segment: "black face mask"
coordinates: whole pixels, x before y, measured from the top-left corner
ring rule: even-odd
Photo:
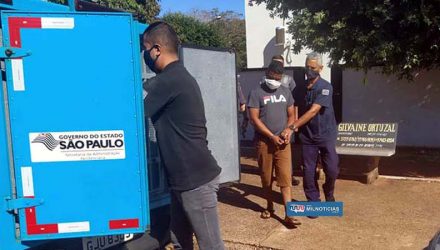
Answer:
[[[310,68],[306,67],[305,69],[306,71],[306,75],[308,80],[311,80],[316,78],[319,77],[320,73],[319,75],[319,72],[315,71]]]
[[[155,67],[155,63],[157,60],[159,56],[155,57],[157,58],[153,60],[150,55],[151,50],[155,48],[157,46],[154,46],[148,50],[144,50],[144,52],[143,57],[146,64],[151,71],[157,74],[159,72]]]

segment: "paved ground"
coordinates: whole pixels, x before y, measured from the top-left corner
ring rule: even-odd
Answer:
[[[344,216],[340,218],[329,218],[321,217],[317,219],[300,218],[303,224],[296,229],[286,229],[279,221],[284,215],[281,205],[277,204],[276,211],[277,218],[264,220],[259,217],[265,202],[261,197],[260,181],[258,175],[255,159],[242,157],[242,170],[241,183],[227,188],[222,188],[219,194],[219,209],[221,220],[222,233],[228,249],[377,249],[423,249],[428,245],[430,240],[440,228],[440,182],[435,182],[396,180],[381,178],[371,185],[366,185],[356,181],[346,180],[337,180],[336,200],[344,202]],[[294,187],[293,193],[296,200],[305,200],[301,187]],[[273,196],[278,197],[277,202],[281,202],[279,190],[275,191]]]

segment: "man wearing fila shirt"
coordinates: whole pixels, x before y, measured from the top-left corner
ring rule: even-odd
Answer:
[[[317,160],[320,155],[326,177],[323,185],[323,189],[326,201],[335,201],[334,194],[335,182],[339,172],[338,163],[338,156],[335,149],[337,134],[337,129],[332,100],[333,90],[332,85],[327,81],[320,77],[320,73],[322,69],[322,58],[320,54],[314,52],[309,54],[306,59],[306,74],[308,82],[306,100],[306,107],[308,111],[297,120],[288,124],[289,129],[285,129],[284,133],[300,128],[300,139],[302,143],[304,174],[303,185],[305,194],[308,201],[320,201],[320,193],[316,175]]]
[[[266,78],[260,85],[260,86],[252,91],[249,97],[248,104],[250,119],[255,128],[256,133],[255,136],[258,158],[258,163],[261,173],[261,179],[267,206],[265,210],[261,213],[261,218],[266,219],[270,218],[274,213],[274,208],[271,195],[272,189],[271,184],[273,168],[275,169],[276,183],[280,188],[285,208],[287,203],[291,201],[291,187],[292,183],[290,138],[292,133],[289,129],[282,137],[281,134],[285,129],[288,124],[292,124],[295,118],[294,101],[289,89],[281,85],[280,81],[283,73],[283,66],[280,62],[272,61],[266,72]],[[284,223],[289,228],[301,224],[299,221],[292,217],[287,216],[287,212],[285,209],[285,218]]]

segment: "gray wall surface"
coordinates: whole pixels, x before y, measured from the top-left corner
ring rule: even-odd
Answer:
[[[231,52],[182,47],[180,54],[186,68],[197,81],[201,90],[204,103],[207,122],[208,136],[208,146],[222,170],[220,178],[221,183],[234,181],[238,181],[240,177],[238,125],[237,120],[238,105],[237,100],[236,73],[235,54]]]
[[[421,72],[416,75],[414,82],[409,82],[405,80],[400,80],[393,76],[382,75],[377,69],[368,72],[366,85],[363,83],[364,73],[347,69],[343,73],[343,122],[395,122],[399,124],[397,140],[397,145],[402,146],[440,147],[440,133],[438,130],[440,123],[440,70],[425,72]]]

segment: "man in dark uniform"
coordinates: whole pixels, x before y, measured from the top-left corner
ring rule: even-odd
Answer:
[[[151,119],[156,131],[160,154],[164,164],[171,193],[171,230],[175,237],[175,249],[193,249],[193,243],[192,234],[195,233],[199,247],[201,250],[225,249],[221,238],[217,208],[217,196],[219,177],[221,170],[208,148],[206,121],[203,101],[199,87],[196,81],[184,67],[178,58],[178,37],[171,26],[163,22],[157,22],[150,25],[145,31],[143,35],[144,59],[148,67],[157,74],[145,90],[145,111]]]
[[[300,127],[300,137],[302,144],[304,172],[303,186],[306,197],[308,201],[320,201],[320,194],[316,176],[317,174],[316,169],[319,154],[320,155],[326,178],[323,188],[326,201],[335,201],[334,194],[335,182],[339,172],[338,163],[338,156],[336,152],[336,146],[337,128],[332,101],[333,89],[331,84],[319,76],[322,69],[322,58],[320,54],[314,52],[309,54],[306,59],[306,73],[308,82],[306,100],[307,112],[289,126],[290,132]],[[288,128],[282,133],[289,133]]]

